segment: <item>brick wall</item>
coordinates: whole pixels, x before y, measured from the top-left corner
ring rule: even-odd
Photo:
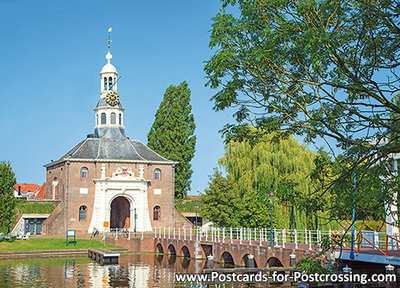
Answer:
[[[183,225],[186,218],[183,219],[181,214],[174,209],[173,202],[174,198],[173,183],[173,169],[172,164],[150,164],[133,163],[89,161],[71,161],[69,166],[64,162],[47,167],[46,183],[47,185],[46,196],[47,200],[52,198],[52,184],[55,178],[58,180],[58,198],[62,201],[44,224],[44,233],[51,235],[65,233],[65,223],[66,213],[68,213],[68,229],[74,229],[78,232],[87,232],[91,221],[95,192],[95,184],[93,180],[101,178],[101,168],[103,163],[106,164],[106,177],[111,177],[113,172],[119,167],[131,168],[137,178],[139,175],[139,169],[140,165],[145,165],[144,174],[144,178],[151,181],[148,185],[148,208],[152,227],[168,227],[173,225],[173,218]],[[86,220],[79,222],[79,209],[82,205],[87,207]],[[153,210],[155,206],[161,206],[161,216],[159,220],[153,220]],[[154,169],[161,169],[161,175],[160,179],[154,179]],[[81,168],[88,168],[87,178],[81,178]],[[66,193],[67,187],[66,183],[67,173],[69,169],[68,194],[68,205],[66,205],[67,198]],[[81,188],[87,189],[87,194],[81,194]],[[162,193],[159,195],[154,192],[157,188]]]

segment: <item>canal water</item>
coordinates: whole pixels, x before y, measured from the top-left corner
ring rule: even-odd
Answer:
[[[141,288],[164,287],[173,287],[177,288],[186,287],[207,287],[203,285],[196,285],[189,283],[178,283],[174,281],[174,277],[175,273],[192,273],[201,272],[205,264],[204,262],[180,257],[172,257],[148,254],[148,255],[141,254],[139,255],[125,255],[120,257],[118,265],[106,265],[102,266],[88,258],[72,258],[64,259],[60,258],[44,259],[12,260],[0,261],[0,287],[94,287],[130,287]],[[215,287],[250,287],[247,285],[221,285]]]

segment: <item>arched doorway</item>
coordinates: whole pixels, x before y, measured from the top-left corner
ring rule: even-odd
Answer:
[[[130,227],[130,204],[128,200],[124,197],[120,196],[114,199],[111,203],[110,227],[111,228],[125,228],[129,229]]]

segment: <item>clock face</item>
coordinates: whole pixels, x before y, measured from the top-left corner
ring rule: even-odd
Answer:
[[[112,91],[108,93],[106,97],[106,101],[109,105],[114,106],[118,104],[119,102],[119,96],[117,92],[113,91]]]

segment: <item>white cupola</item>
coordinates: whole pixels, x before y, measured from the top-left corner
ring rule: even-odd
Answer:
[[[111,63],[112,56],[110,52],[110,37],[109,35],[108,46],[108,50],[106,56],[107,63],[102,67],[100,74],[100,82],[101,86],[100,91],[100,98],[94,110],[95,112],[95,137],[106,137],[113,138],[126,137],[125,135],[123,121],[123,115],[124,109],[121,104],[117,90],[118,74],[117,70]],[[111,32],[111,27],[108,31]]]
[[[111,64],[112,55],[111,54],[109,48],[107,53],[105,59],[106,57],[107,62],[103,67],[100,73],[101,85],[101,97],[106,97],[107,93],[112,90],[116,92],[117,92],[117,79],[118,73],[114,65]]]

